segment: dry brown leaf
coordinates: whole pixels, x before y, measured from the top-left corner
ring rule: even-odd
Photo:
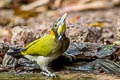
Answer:
[[[15,7],[17,8],[14,8],[14,14],[15,16],[19,16],[25,19],[27,19],[31,17],[33,17],[37,15],[37,13],[31,10],[27,11],[25,11],[19,8],[19,7]]]
[[[73,24],[77,22],[80,17],[80,15],[78,15],[74,17],[70,20],[71,25],[72,24]]]
[[[0,50],[0,56],[3,56],[5,53],[4,52]]]

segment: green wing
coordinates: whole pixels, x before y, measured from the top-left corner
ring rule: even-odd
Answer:
[[[52,35],[48,35],[44,37],[43,37],[40,39],[34,41],[27,45],[25,51],[22,52],[23,55],[28,55],[26,54],[31,55],[33,55],[34,57],[34,55],[47,56],[52,54],[53,50],[56,50],[54,49],[58,46],[56,42],[53,38]]]
[[[25,49],[26,50],[33,45],[37,43],[40,39],[36,40],[28,44]]]

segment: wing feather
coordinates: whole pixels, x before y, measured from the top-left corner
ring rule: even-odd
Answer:
[[[29,46],[26,46],[26,49],[23,53],[23,55],[27,55],[27,54],[35,56],[34,55],[46,56],[51,55],[53,50],[56,48],[57,44],[53,38],[52,35],[48,35],[44,37],[43,37],[40,39],[34,41],[27,45]]]

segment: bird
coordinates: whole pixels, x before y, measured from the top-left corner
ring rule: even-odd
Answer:
[[[48,69],[48,64],[62,55],[67,56],[69,59],[71,56],[72,55],[67,55],[64,54],[66,50],[68,49],[70,43],[70,39],[66,36],[66,21],[67,13],[65,13],[58,21],[54,23],[51,30],[50,29],[50,34],[47,35],[28,44],[25,48],[25,49],[20,52],[21,56],[22,54],[23,56],[31,61],[35,61],[39,66],[39,68],[40,68],[42,72],[40,72],[46,76],[51,77],[56,77],[56,74],[51,72],[49,68]]]

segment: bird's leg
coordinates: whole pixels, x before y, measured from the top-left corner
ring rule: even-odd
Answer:
[[[75,59],[76,61],[76,56],[75,56],[71,54],[67,54],[65,51],[62,55],[68,58],[69,58],[70,62],[74,61]]]
[[[51,57],[37,56],[39,57],[35,58],[35,60],[39,66],[39,68],[40,68],[42,72],[41,73],[46,76],[51,77],[56,77],[56,74],[53,73],[49,71],[48,64],[52,61]]]
[[[46,76],[49,77],[56,77],[56,74],[51,72],[51,70],[50,72],[47,66],[41,66],[42,73],[41,71],[41,73]]]

